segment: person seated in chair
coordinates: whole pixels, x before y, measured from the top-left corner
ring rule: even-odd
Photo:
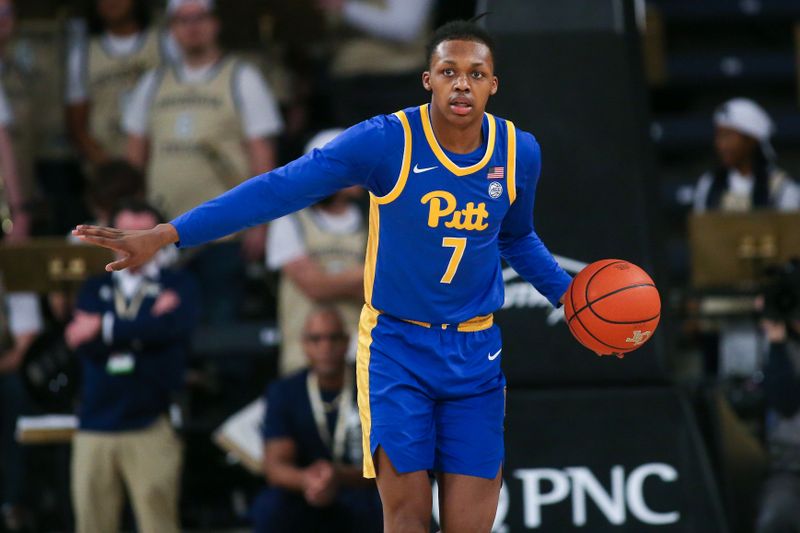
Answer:
[[[353,369],[346,364],[348,338],[339,312],[333,306],[313,309],[306,319],[302,334],[302,343],[310,367],[271,383],[266,394],[267,408],[262,430],[264,457],[264,473],[269,485],[258,498],[253,509],[255,531],[267,533],[311,531],[325,533],[382,532],[382,517],[379,497],[373,481],[361,478],[362,449],[360,421],[357,409]]]

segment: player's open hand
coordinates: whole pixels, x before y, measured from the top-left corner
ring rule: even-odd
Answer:
[[[116,271],[139,266],[149,261],[158,250],[167,245],[178,241],[178,233],[171,224],[161,224],[149,230],[123,230],[112,228],[87,225],[79,225],[72,231],[73,235],[86,242],[116,251],[117,259],[113,262],[106,265],[106,271]]]

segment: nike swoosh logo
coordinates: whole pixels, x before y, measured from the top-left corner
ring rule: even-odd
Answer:
[[[502,350],[502,348],[495,353],[493,355],[491,354],[488,355],[488,359],[491,361],[496,359],[500,354]]]
[[[438,168],[438,166],[435,166],[423,168],[419,168],[417,163],[416,163],[413,169],[414,174],[422,173]]]

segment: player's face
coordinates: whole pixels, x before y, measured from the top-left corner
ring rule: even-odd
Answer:
[[[322,312],[310,316],[306,323],[303,335],[303,348],[309,360],[310,365],[314,372],[323,377],[332,377],[342,372],[349,339],[344,332],[342,323],[335,314]]]
[[[715,149],[722,165],[728,168],[734,168],[751,161],[756,145],[756,140],[730,128],[718,126],[715,132]]]
[[[441,42],[435,49],[428,72],[424,72],[422,78],[425,89],[432,92],[432,105],[442,115],[449,120],[457,123],[470,122],[477,119],[481,120],[489,97],[497,92],[498,80],[494,73],[493,58],[489,49],[484,43],[460,40],[450,40]]]
[[[219,23],[214,15],[198,5],[187,4],[179,9],[173,16],[171,20],[171,27],[175,40],[183,52],[188,55],[194,55],[202,52],[215,45],[219,30]]]
[[[128,20],[133,15],[134,0],[97,0],[97,6],[98,14],[105,24],[112,25]]]
[[[15,25],[15,15],[13,2],[10,0],[0,0],[0,42],[5,42],[12,38]]]

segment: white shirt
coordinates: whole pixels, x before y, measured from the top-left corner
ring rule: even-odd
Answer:
[[[113,272],[112,277],[116,283],[117,287],[126,300],[131,300],[139,289],[141,285],[146,279],[151,281],[156,280],[160,277],[159,261],[158,256],[144,265],[136,272],[132,272],[128,269]],[[114,312],[108,311],[102,316],[101,331],[101,335],[104,342],[110,346],[113,342],[113,336],[115,317]]]
[[[267,241],[266,263],[270,270],[279,270],[287,264],[306,256],[307,252],[306,245],[297,218],[291,214],[277,219],[270,223]],[[337,235],[354,233],[362,227],[362,214],[356,206],[349,206],[347,210],[340,214],[332,214],[320,209],[311,208],[313,216],[324,231]]]
[[[352,26],[375,37],[404,42],[409,42],[414,40],[422,29],[434,6],[433,0],[387,0],[384,7],[380,7],[373,4],[357,0],[348,0],[344,5],[342,16],[345,21]]]
[[[266,81],[255,67],[244,62],[235,72],[234,88],[238,93],[238,99],[242,107],[240,115],[243,130],[247,139],[253,139],[278,135],[283,129],[283,122],[274,96]],[[123,128],[128,135],[147,136],[147,129],[152,101],[152,93],[158,80],[156,70],[151,70],[142,77],[132,96],[123,118]],[[183,81],[190,84],[203,84],[214,74],[214,63],[198,68],[192,68],[179,61],[176,66]]]
[[[6,294],[5,298],[8,314],[8,324],[10,333],[15,336],[40,333],[43,329],[43,320],[38,297],[35,293],[25,292],[14,292]]]
[[[131,299],[137,292],[141,284],[145,279],[152,280],[158,280],[160,271],[157,261],[152,260],[140,268],[137,272],[133,272],[128,269],[113,272],[112,276],[117,283],[119,290],[126,299]]]
[[[65,99],[67,104],[78,104],[88,101],[88,81],[86,77],[88,57],[88,42],[85,35],[80,35],[74,39],[69,48],[67,60],[67,85]],[[116,36],[107,32],[101,36],[102,44],[112,57],[123,57],[136,52],[142,33],[136,33],[129,36]],[[160,38],[161,42],[161,50],[165,52],[167,61],[177,61],[181,55],[170,33],[161,32]]]
[[[791,179],[786,179],[773,194],[771,200],[774,209],[783,212],[800,210],[800,186]],[[755,180],[753,176],[746,176],[733,168],[728,175],[728,190],[738,196],[751,196]],[[707,211],[708,195],[711,189],[714,177],[708,172],[700,178],[695,189],[693,210],[698,213]]]

